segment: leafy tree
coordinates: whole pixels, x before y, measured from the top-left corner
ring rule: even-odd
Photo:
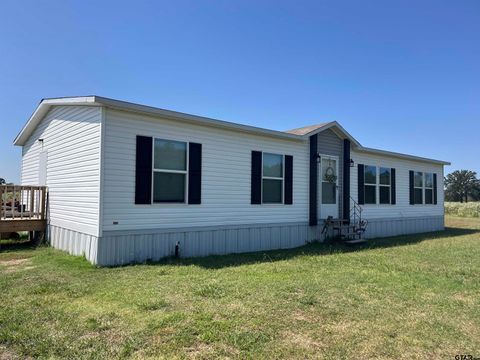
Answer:
[[[470,200],[480,200],[480,181],[477,177],[476,172],[467,170],[457,170],[445,176],[445,185],[446,189],[445,194],[447,201],[454,201],[467,202]]]

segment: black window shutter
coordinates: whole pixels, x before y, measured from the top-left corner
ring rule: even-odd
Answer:
[[[196,143],[189,143],[189,157],[188,180],[188,204],[201,204],[201,184],[202,162],[202,144]]]
[[[151,204],[152,184],[152,143],[153,145],[152,137],[140,136],[136,136],[136,156],[135,179],[135,204]]]
[[[317,204],[318,200],[318,161],[317,163],[318,157],[318,134],[314,134],[309,137],[310,147],[309,184],[309,225],[314,226],[318,225],[318,208]]]
[[[343,190],[343,207],[342,211],[344,220],[349,221],[350,219],[350,179],[351,175],[350,174],[351,170],[350,166],[351,152],[351,141],[348,139],[344,139],[343,144],[343,187],[342,192]]]
[[[251,156],[251,204],[261,204],[261,199],[262,177],[262,152],[258,151],[252,151]]]
[[[391,168],[391,204],[396,204],[396,170],[395,168]]]
[[[409,195],[410,205],[414,205],[415,204],[415,200],[414,181],[414,171],[410,170],[409,173]]]
[[[437,199],[437,174],[434,173],[433,176],[433,202],[436,206],[438,200]]]
[[[285,175],[284,196],[284,203],[288,205],[289,205],[293,203],[293,156],[289,155],[285,155]]]
[[[364,205],[365,201],[364,186],[364,165],[362,164],[358,164],[357,169],[358,167],[358,202],[360,205]]]

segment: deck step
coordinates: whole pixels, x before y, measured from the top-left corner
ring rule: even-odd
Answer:
[[[365,239],[356,239],[352,240],[345,240],[344,243],[347,244],[358,244],[367,242],[367,240]]]
[[[349,229],[355,228],[355,225],[341,225],[339,226],[334,226],[333,228],[334,230]]]
[[[361,235],[357,232],[349,232],[347,233],[343,233],[342,236],[343,237],[357,236]]]
[[[334,218],[336,219],[325,219],[326,221],[335,222],[343,222],[341,223],[345,222],[349,221],[349,220],[338,218]]]

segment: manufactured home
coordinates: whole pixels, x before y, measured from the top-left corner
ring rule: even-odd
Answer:
[[[43,99],[13,143],[22,147],[22,186],[45,186],[48,192],[48,205],[46,210],[47,238],[52,246],[76,255],[84,255],[91,263],[106,266],[156,260],[176,255],[184,257],[259,251],[300,246],[312,241],[321,241],[330,235],[351,243],[375,237],[444,230],[444,161],[364,147],[336,121],[285,131],[277,131],[223,121],[95,96]]]

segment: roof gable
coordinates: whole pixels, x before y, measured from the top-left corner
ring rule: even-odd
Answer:
[[[321,123],[320,124],[312,125],[300,128],[289,130],[285,132],[288,133],[295,134],[303,136],[311,136],[317,134],[326,130],[330,129],[338,136],[342,139],[349,139],[355,147],[361,147],[361,144],[352,136],[336,121]]]

